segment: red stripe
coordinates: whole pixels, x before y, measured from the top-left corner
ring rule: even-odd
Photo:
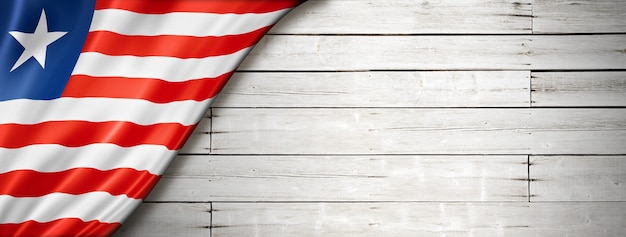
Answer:
[[[130,198],[143,199],[159,179],[160,176],[152,174],[147,171],[139,171],[129,168],[120,168],[103,171],[92,168],[76,168],[58,172],[40,172],[32,170],[16,170],[6,173],[0,174],[0,195],[10,195],[14,197],[37,197],[53,193],[63,193],[76,195],[99,191],[107,192],[114,196],[124,194]]]
[[[161,36],[135,36],[123,35],[107,31],[96,31],[88,33],[83,52],[99,52],[103,54],[117,56],[122,55],[145,56],[164,56],[180,58],[201,58],[231,54],[254,45],[272,26],[267,26],[248,33],[236,35],[216,36],[199,37],[189,36],[159,35]]]
[[[147,100],[156,103],[164,103],[188,100],[203,101],[207,99],[212,98],[219,93],[233,73],[231,72],[222,75],[216,78],[208,78],[185,81],[186,82],[169,82],[158,79],[140,78],[108,77],[95,77],[84,75],[72,75],[63,93],[62,97],[72,97],[76,98],[89,97],[124,98]]]
[[[174,12],[191,12],[222,13],[235,13],[239,14],[248,13],[265,13],[294,7],[305,1],[301,0],[212,0],[148,0],[97,0],[95,10],[110,9],[121,9],[139,13],[154,14],[160,14]]]
[[[35,144],[57,144],[69,147],[78,147],[96,143],[109,143],[116,144],[123,147],[129,147],[144,144],[164,145],[171,150],[176,150],[180,149],[186,139],[191,133],[195,126],[186,126],[176,123],[165,123],[149,125],[140,125],[128,122],[115,121],[105,122],[71,121],[51,121],[42,123],[29,125],[19,124],[0,124],[0,147],[9,148],[18,148]]]
[[[0,236],[36,236],[57,237],[80,236],[109,236],[115,232],[120,227],[120,223],[103,223],[95,220],[86,222],[76,218],[65,218],[43,223],[32,221],[28,221],[21,223],[14,223],[4,224],[0,223]]]

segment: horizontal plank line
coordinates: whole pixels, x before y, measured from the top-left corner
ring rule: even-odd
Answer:
[[[540,204],[561,203],[574,204],[581,203],[579,204],[598,203],[622,203],[626,204],[626,201],[532,201],[527,203]]]
[[[330,156],[337,157],[341,157],[360,156],[358,157],[367,156],[391,156],[395,157],[404,156],[408,157],[411,156],[420,156],[423,154],[369,154],[365,155],[359,154],[297,154],[293,155],[283,154],[270,155],[262,154],[212,154],[208,156],[216,157],[221,156],[225,157],[234,156],[256,156],[261,157],[265,156],[282,157],[325,157]],[[447,157],[454,156],[464,157],[471,156],[479,157],[488,156],[502,156],[519,157],[525,155],[519,155],[505,154],[501,155],[485,154],[434,154],[432,155],[426,155],[429,156],[444,156],[442,157],[449,156]],[[197,156],[199,155],[180,154],[177,156]],[[201,155],[206,156],[205,153]],[[600,156],[606,156],[605,154]]]
[[[513,72],[520,71],[524,72],[529,71],[532,73],[539,72],[606,72],[604,71],[613,72],[626,72],[626,69],[558,69],[554,70],[538,69],[482,69],[478,68],[476,69],[422,69],[424,70],[416,69],[407,70],[405,69],[378,69],[356,70],[244,70],[236,70],[235,73],[340,73],[363,72],[478,72],[476,71],[485,72],[494,72],[509,71]]]
[[[411,70],[403,69],[378,69],[356,70],[253,70],[239,69],[234,72],[239,73],[341,73],[364,72],[473,72],[477,71],[492,72],[499,72],[503,71],[510,72],[517,72],[521,71],[523,72],[532,71],[536,71],[537,70],[521,69],[469,69],[471,70],[463,69],[409,69]],[[623,70],[626,71],[626,69]]]
[[[214,202],[212,201],[144,201],[141,203],[152,204],[210,204]]]
[[[541,69],[547,70],[590,69],[626,69],[620,60],[625,57],[621,43],[626,35],[612,34],[613,35],[591,36],[505,35],[491,36],[388,36],[382,37],[360,36],[266,36],[241,66],[240,69],[253,70],[378,70],[397,69],[401,70],[424,69],[438,70],[447,69],[462,69],[466,70],[485,69],[516,69],[520,70]],[[278,44],[288,49],[278,51],[267,42]],[[286,60],[286,58],[297,54],[299,60]]]
[[[534,33],[530,34],[526,33],[405,33],[383,34],[356,33],[336,34],[317,34],[295,33],[291,34],[281,33],[268,33],[265,35],[280,36],[509,36],[513,35],[518,36],[531,36],[535,35],[546,36],[566,36],[589,35],[622,35],[626,34],[626,32],[604,32],[582,33],[570,32],[572,33]]]
[[[216,204],[218,203],[241,204],[319,204],[366,204],[371,203],[375,204],[388,203],[413,204],[424,204],[435,203],[472,204],[483,204],[506,203],[516,203],[520,204],[529,203],[526,201],[212,201]]]
[[[595,203],[622,203],[626,204],[626,201],[535,201],[531,202],[525,201],[213,201],[212,204],[366,204],[370,203],[375,204],[387,203],[394,204],[394,203],[401,204],[436,204],[440,203],[459,204],[500,204],[498,203],[507,204],[537,204],[564,203],[573,204],[578,203],[582,204]],[[205,202],[174,202],[177,203],[207,203]],[[212,209],[216,211],[219,211],[219,209]]]
[[[532,72],[530,73],[541,72],[603,72],[607,71],[612,72],[625,72],[626,70],[626,69],[588,69],[580,70],[576,69],[572,70],[546,70],[538,69],[529,70]]]
[[[337,157],[349,157],[354,156],[359,157],[368,156],[387,156],[400,157],[423,156],[431,156],[452,157],[456,156],[463,157],[479,157],[492,156],[499,157],[503,156],[516,157],[522,156],[539,157],[556,157],[565,156],[588,157],[616,157],[625,156],[626,154],[539,154],[541,155],[533,154],[524,154],[520,155],[516,154],[369,154],[365,155],[361,154],[294,154],[296,155],[280,154],[269,155],[265,154],[208,154],[210,155],[202,154],[198,154],[200,155],[186,153],[177,155],[178,156],[192,156],[233,157],[239,156],[254,157],[265,157],[269,156],[276,157],[326,157],[330,156]]]
[[[597,108],[606,109],[622,109],[626,108],[626,106],[541,106],[531,105],[531,108],[554,109],[566,109],[564,108],[571,109],[593,109]]]
[[[285,109],[301,109],[312,110],[316,109],[333,110],[365,110],[369,109],[390,110],[401,110],[405,109],[418,110],[435,110],[439,109],[446,110],[469,110],[473,109],[490,110],[508,109],[513,110],[531,110],[535,108],[538,109],[585,109],[589,110],[600,109],[613,109],[617,110],[626,108],[625,106],[617,106],[595,107],[576,106],[572,107],[562,106],[547,106],[545,107],[210,107],[213,109],[234,109],[238,110],[251,109],[259,110],[264,109],[270,110]],[[218,115],[214,115],[211,117],[221,117]]]
[[[222,107],[216,106],[218,107],[210,107],[216,109],[518,109],[522,108],[527,109],[532,108],[527,106],[513,107]],[[602,108],[600,107],[588,107],[591,108]],[[547,108],[545,107],[536,107],[539,108]],[[572,108],[570,107],[562,107],[565,108]],[[584,106],[579,108],[585,108]],[[616,108],[621,108],[619,107],[613,107]]]
[[[556,156],[554,157],[562,156],[566,156],[571,157],[569,156],[584,157],[606,157],[608,156],[613,157],[613,156],[617,157],[624,156],[624,154],[566,154],[568,155],[560,154],[543,154],[541,155],[529,155],[532,157],[538,156],[539,157],[549,157]]]
[[[578,203],[626,203],[626,201],[534,201],[530,202],[526,201],[144,201],[141,203],[152,204],[215,204],[224,203],[247,204],[262,204],[266,203],[273,204],[278,204],[282,203],[287,204],[315,204],[319,203],[322,204],[327,203],[336,204],[347,203],[345,204],[356,203],[366,204],[369,203],[396,203],[400,204],[407,203],[405,204],[418,203],[416,204],[425,203],[456,203],[465,204],[463,203],[472,204],[485,204],[504,203],[508,204],[513,203],[528,203],[539,204],[562,203],[567,203],[571,204]]]
[[[577,33],[575,32],[573,33],[570,32],[566,33],[534,33],[530,35],[537,35],[556,36],[560,36],[579,35],[622,35],[626,34],[626,32],[595,32],[591,33],[587,32],[581,32]]]
[[[268,33],[265,35],[280,36],[499,36],[522,35],[532,35],[527,33],[470,33],[466,34],[462,33],[395,33],[391,34],[377,33],[357,33],[335,34],[327,34],[321,33],[317,34],[297,33],[290,34],[282,33]]]
[[[400,154],[370,153],[353,153],[349,154],[343,153],[338,154],[330,153],[326,153],[322,154],[318,153],[310,154],[291,154],[287,153],[273,154],[248,154],[244,153],[238,154],[230,154],[232,153],[225,154],[221,153],[215,154],[210,153],[209,155],[214,156],[260,156],[288,157],[299,156],[318,156],[322,157],[327,156],[334,156],[332,157],[341,156],[349,157],[352,156],[532,156],[530,157],[537,156],[626,156],[626,154],[571,154],[567,153],[561,154],[553,153],[549,154],[537,153],[519,154],[501,153],[470,154],[456,153],[405,153]],[[186,153],[181,155],[191,156],[200,155],[207,155],[205,154],[194,154]],[[215,149],[211,149],[212,151]]]

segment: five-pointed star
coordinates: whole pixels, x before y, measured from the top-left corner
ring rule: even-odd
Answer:
[[[47,46],[65,35],[68,32],[48,32],[47,20],[44,9],[43,9],[34,33],[27,33],[15,31],[10,31],[9,34],[15,38],[25,49],[11,69],[11,72],[20,66],[31,57],[35,58],[44,69],[45,67],[45,63]]]

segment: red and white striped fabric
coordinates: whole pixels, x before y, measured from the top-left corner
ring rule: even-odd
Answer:
[[[167,1],[132,0],[97,0],[90,29],[84,46],[69,81],[60,98],[49,100],[20,99],[0,101],[0,232],[0,236],[108,236],[114,232],[148,194],[208,108],[212,100],[256,42],[269,30],[271,26],[301,1],[297,0],[174,0]]]

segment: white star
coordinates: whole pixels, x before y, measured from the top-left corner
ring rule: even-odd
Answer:
[[[66,34],[68,32],[48,32],[47,20],[43,9],[34,33],[27,33],[15,31],[8,32],[24,47],[24,50],[10,71],[11,72],[20,66],[26,61],[32,57],[36,59],[43,68],[45,68],[45,63],[47,46],[54,42]]]

